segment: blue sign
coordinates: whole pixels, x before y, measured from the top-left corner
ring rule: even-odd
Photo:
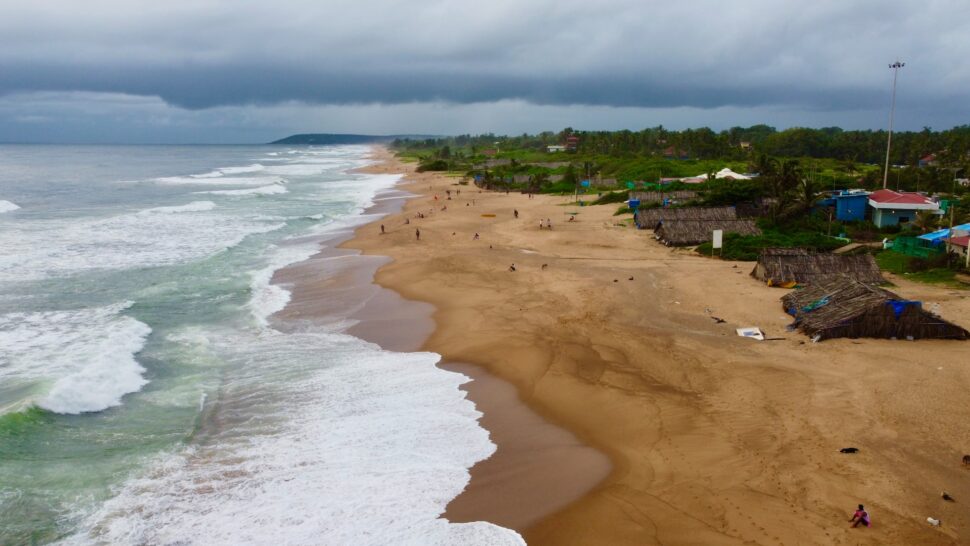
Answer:
[[[581,181],[581,186],[584,187],[589,187],[590,185],[590,181],[588,180],[585,180]]]

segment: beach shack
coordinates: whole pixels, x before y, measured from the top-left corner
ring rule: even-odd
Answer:
[[[790,288],[800,285],[809,285],[833,278],[846,277],[868,284],[879,284],[884,282],[880,269],[872,255],[866,254],[846,255],[827,253],[815,253],[802,248],[766,248],[761,251],[758,261],[751,273],[752,276],[770,286]]]
[[[872,222],[878,227],[884,227],[913,221],[919,211],[930,211],[937,214],[941,214],[939,204],[923,194],[912,192],[898,192],[887,189],[880,189],[868,195],[868,204],[872,211]]]
[[[657,229],[664,221],[679,220],[737,220],[737,214],[734,207],[672,207],[666,208],[656,207],[654,208],[638,209],[635,214],[634,221],[639,229]],[[639,203],[649,202],[641,198]]]
[[[832,277],[803,288],[792,291],[781,298],[784,310],[796,319],[790,328],[797,328],[815,341],[836,338],[929,339],[955,339],[964,340],[970,337],[970,332],[924,309],[921,302],[907,300],[887,290],[846,277]]]
[[[724,234],[733,233],[744,235],[758,235],[762,233],[753,220],[745,219],[732,219],[730,220],[664,220],[654,232],[655,238],[667,246],[685,246],[696,245],[713,241],[713,230],[721,230]]]

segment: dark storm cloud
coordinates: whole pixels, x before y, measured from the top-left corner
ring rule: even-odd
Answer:
[[[470,2],[448,0],[408,3],[387,0],[271,3],[195,1],[129,2],[103,1],[45,1],[0,7],[0,93],[39,91],[96,91],[158,96],[175,105],[197,109],[224,105],[269,104],[292,100],[323,104],[394,103],[437,101],[468,103],[520,99],[539,104],[569,104],[656,107],[695,107],[787,105],[820,110],[850,109],[885,102],[889,74],[886,64],[899,54],[908,58],[905,79],[921,83],[909,86],[908,99],[940,101],[943,109],[967,98],[970,70],[966,57],[970,44],[962,25],[970,18],[970,5],[961,0],[926,2],[915,11],[905,0],[813,3],[760,0],[727,3],[710,1],[672,2],[557,0]]]
[[[685,106],[708,108],[723,106],[752,106],[770,104],[789,104],[827,109],[869,106],[884,99],[885,91],[850,88],[818,90],[802,86],[792,87],[781,83],[748,86],[723,84],[716,87],[704,82],[689,85],[664,78],[639,78],[624,74],[574,75],[553,78],[505,74],[457,73],[433,69],[416,72],[398,69],[385,69],[374,73],[347,69],[338,73],[316,72],[303,69],[229,64],[216,67],[79,67],[53,64],[48,66],[0,66],[0,92],[20,92],[36,90],[78,90],[160,96],[171,104],[190,109],[199,109],[225,105],[270,104],[290,100],[326,104],[397,103],[444,101],[459,103],[490,102],[506,99],[521,99],[538,104],[670,107]]]

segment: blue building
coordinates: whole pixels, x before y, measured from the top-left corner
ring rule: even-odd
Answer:
[[[844,192],[834,197],[836,208],[836,219],[840,221],[861,221],[865,220],[866,210],[868,203],[868,193],[864,192]]]
[[[818,201],[817,205],[821,207],[830,208],[835,208],[835,218],[840,221],[861,221],[865,220],[868,201],[868,192],[861,190],[841,190],[841,191],[829,193],[827,197]]]

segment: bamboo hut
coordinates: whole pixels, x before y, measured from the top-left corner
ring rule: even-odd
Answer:
[[[712,240],[714,230],[721,230],[725,233],[737,233],[743,235],[760,235],[761,231],[752,220],[742,220],[732,219],[730,220],[665,220],[654,232],[655,237],[667,246],[685,246],[701,244]]]
[[[680,207],[676,208],[658,208],[638,209],[633,217],[638,229],[657,229],[661,223],[666,221],[681,220],[737,220],[736,212],[733,207]]]
[[[808,285],[833,277],[846,276],[867,284],[878,284],[884,282],[879,268],[874,258],[870,254],[844,255],[825,253],[813,253],[801,248],[774,248],[762,250],[757,263],[751,273],[753,277],[764,282],[770,286],[778,286],[789,288],[799,285]]]
[[[683,190],[677,190],[668,192],[658,191],[643,191],[629,192],[629,199],[639,200],[642,203],[661,203],[665,199],[670,199],[684,201],[695,199],[698,195],[697,191]]]
[[[808,287],[790,292],[782,298],[784,310],[796,318],[792,326],[799,329],[815,341],[843,337],[855,338],[864,337],[890,339],[968,339],[970,332],[923,309],[921,302],[906,300],[887,290],[864,283],[848,277],[824,279]]]

